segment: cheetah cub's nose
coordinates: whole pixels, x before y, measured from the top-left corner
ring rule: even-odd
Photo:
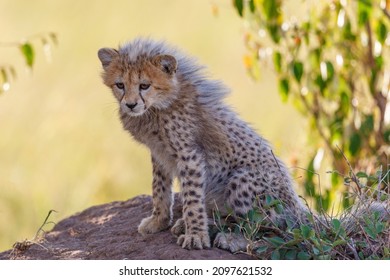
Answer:
[[[134,109],[137,105],[139,103],[135,102],[137,103],[133,103],[131,104],[127,103],[125,104],[130,110]]]

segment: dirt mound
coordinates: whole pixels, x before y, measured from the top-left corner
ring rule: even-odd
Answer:
[[[137,232],[137,226],[143,218],[151,214],[152,200],[150,196],[139,196],[126,201],[114,202],[89,208],[80,213],[74,215],[59,222],[45,237],[39,244],[33,244],[19,250],[10,250],[0,253],[0,259],[100,259],[250,259],[251,257],[245,254],[233,254],[217,248],[213,248],[206,250],[194,250],[190,251],[182,248],[176,244],[176,238],[168,230],[155,234],[143,236]],[[181,205],[177,196],[175,198],[174,219],[179,218],[181,211]]]

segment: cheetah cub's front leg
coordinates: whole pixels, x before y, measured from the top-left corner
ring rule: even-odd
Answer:
[[[138,232],[142,234],[149,234],[158,232],[163,230],[169,227],[171,223],[172,215],[172,187],[171,189],[172,181],[172,176],[166,173],[164,169],[152,158],[153,170],[153,195],[152,193],[153,201],[153,210],[152,215],[142,220],[138,228]]]
[[[182,160],[178,167],[179,167],[179,179],[181,183],[183,202],[183,217],[177,221],[171,231],[175,234],[179,234],[184,227],[186,233],[179,235],[177,243],[186,249],[201,249],[210,247],[210,240],[208,232],[207,217],[204,199],[204,165],[201,156],[197,155],[196,151],[187,151],[181,158]]]

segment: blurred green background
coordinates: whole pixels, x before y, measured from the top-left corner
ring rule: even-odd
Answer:
[[[144,35],[166,40],[180,47],[207,65],[212,77],[223,80],[233,91],[226,101],[239,112],[241,116],[273,143],[276,152],[290,166],[295,165],[296,155],[304,153],[304,122],[291,107],[281,103],[277,91],[274,73],[264,68],[259,82],[255,83],[247,75],[243,61],[245,53],[242,22],[228,0],[199,0],[195,1],[175,0],[156,1],[148,0],[98,1],[1,0],[0,4],[0,64],[13,64],[19,76],[11,85],[11,89],[0,96],[0,250],[9,249],[14,242],[32,238],[51,208],[57,211],[50,220],[57,221],[93,205],[118,200],[124,200],[143,193],[150,194],[152,179],[150,157],[147,149],[133,141],[122,129],[117,116],[117,105],[109,90],[102,83],[100,77],[101,67],[96,54],[100,47],[114,47],[139,35]],[[17,47],[7,47],[1,43],[18,41],[26,36],[51,31],[58,35],[59,45],[52,48],[52,62],[48,63],[39,41],[32,41],[36,50],[36,62],[32,71],[27,70]]]

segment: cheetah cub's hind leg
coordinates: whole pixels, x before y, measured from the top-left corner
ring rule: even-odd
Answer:
[[[245,169],[239,169],[232,176],[229,181],[225,191],[225,199],[228,208],[233,210],[233,215],[236,220],[246,215],[252,208],[256,197],[256,193],[263,191],[259,185],[258,180],[258,173]],[[231,252],[246,251],[248,241],[243,234],[219,232],[214,241],[214,246]]]
[[[246,251],[247,247],[249,243],[247,239],[241,234],[219,232],[221,233],[218,233],[214,241],[214,246],[215,246],[221,249],[227,250],[233,253],[235,253],[241,251]]]
[[[171,183],[172,185],[172,176],[166,173],[164,169],[152,158],[153,170],[153,192],[152,196],[153,200],[153,210],[152,215],[142,220],[138,228],[138,232],[142,234],[149,234],[158,232],[166,229],[170,226],[171,222],[172,214],[172,207],[173,201]]]

